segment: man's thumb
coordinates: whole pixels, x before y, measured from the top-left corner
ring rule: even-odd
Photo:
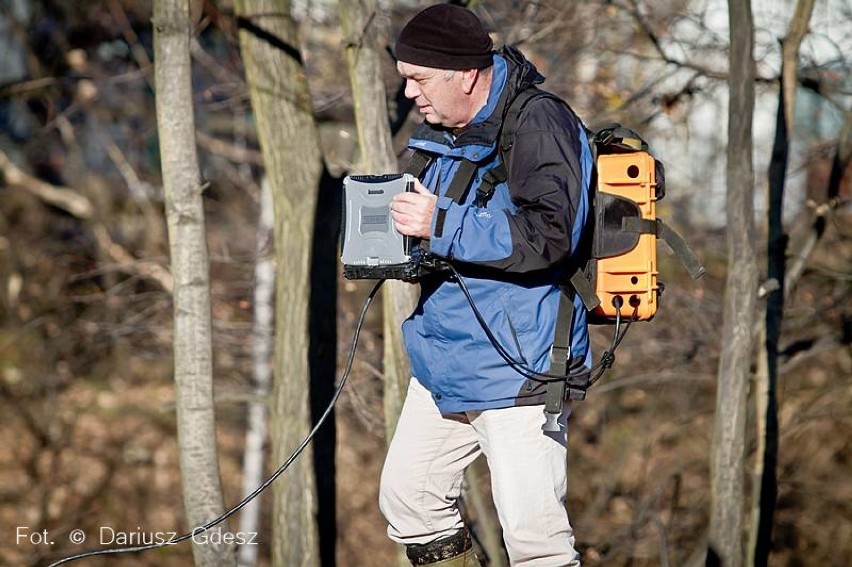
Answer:
[[[432,195],[432,192],[423,185],[420,181],[416,180],[415,180],[414,184],[414,188],[415,192],[416,192],[423,195]]]

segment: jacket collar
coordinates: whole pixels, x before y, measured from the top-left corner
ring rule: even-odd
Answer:
[[[504,112],[508,104],[519,91],[534,85],[539,84],[545,80],[532,63],[528,61],[518,49],[512,46],[505,46],[493,55],[493,75],[491,88],[486,104],[476,115],[469,125],[461,130],[454,138],[446,128],[429,124],[425,122],[414,132],[409,143],[409,148],[444,155],[461,157],[474,161],[484,160],[492,153],[503,122]]]

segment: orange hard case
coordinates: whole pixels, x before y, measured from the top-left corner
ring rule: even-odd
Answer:
[[[655,234],[641,233],[635,248],[624,254],[615,257],[598,259],[596,291],[601,303],[595,310],[596,314],[607,317],[616,317],[619,302],[622,318],[640,320],[650,320],[657,311],[658,296],[656,238]],[[654,157],[644,151],[631,153],[600,155],[597,160],[599,191],[629,199],[638,205],[643,219],[655,221],[656,217],[657,183]]]

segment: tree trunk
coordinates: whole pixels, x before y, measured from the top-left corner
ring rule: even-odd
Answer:
[[[786,260],[788,237],[783,228],[783,211],[784,191],[793,121],[793,113],[797,83],[798,55],[799,47],[806,32],[814,6],[814,0],[799,0],[783,46],[782,75],[778,101],[776,131],[769,171],[767,278],[777,280],[778,286],[767,298],[765,315],[759,335],[759,342],[764,348],[759,352],[755,385],[757,448],[755,464],[752,515],[749,550],[751,566],[767,566],[771,545],[772,529],[777,493],[778,420],[777,411],[778,346],[783,318]]]
[[[272,242],[274,218],[271,191],[268,180],[264,179],[261,184],[260,213],[257,233],[254,298],[254,316],[252,338],[253,368],[252,372],[253,394],[248,406],[247,428],[243,464],[243,497],[247,496],[259,486],[263,479],[264,447],[267,429],[267,406],[272,374],[270,361],[273,345],[275,266],[273,258]],[[242,509],[240,517],[240,533],[257,533],[260,525],[260,501],[256,498]],[[244,545],[238,549],[238,567],[252,567],[257,564],[258,546]]]
[[[218,467],[212,385],[212,360],[209,267],[200,177],[195,139],[195,129],[191,91],[189,42],[190,26],[188,3],[180,0],[156,0],[154,6],[156,106],[173,279],[174,325],[174,349],[178,437],[185,511],[190,528],[203,525],[221,514],[224,508]],[[232,566],[236,563],[232,545],[193,544],[193,552],[196,566]],[[223,531],[220,525],[212,531]]]
[[[753,325],[756,303],[757,268],[754,249],[752,131],[755,67],[753,56],[753,23],[750,0],[729,0],[729,13],[731,47],[729,56],[730,78],[727,166],[727,197],[726,202],[728,271],[723,310],[722,348],[717,375],[718,382],[711,462],[711,481],[712,501],[707,558],[708,565],[721,563],[728,567],[739,567],[742,563],[742,518],[746,408]]]
[[[379,32],[376,21],[377,0],[339,0],[340,14],[345,41],[347,62],[353,95],[360,150],[359,173],[382,174],[398,171],[398,163],[393,151],[386,95],[381,74],[381,59],[384,55],[378,41]],[[386,282],[383,292],[384,380],[384,406],[386,438],[389,443],[394,431],[405,396],[410,375],[410,366],[403,343],[400,325],[414,310],[417,300],[417,287],[401,281]]]
[[[289,0],[237,0],[236,5],[241,49],[267,175],[272,188],[275,220],[276,293],[274,375],[271,442],[274,463],[282,463],[310,430],[308,347],[309,343],[308,316],[312,240],[318,186],[323,169],[317,131],[300,53],[296,27],[291,17]],[[303,455],[293,463],[287,476],[274,485],[272,561],[276,567],[313,567],[319,565],[319,549],[316,519],[317,495],[312,466],[312,448],[308,447]]]
[[[346,57],[353,97],[360,152],[357,169],[362,174],[383,174],[398,171],[398,164],[393,148],[386,93],[381,72],[381,58],[385,56],[379,41],[380,32],[377,21],[377,0],[339,0],[339,9],[345,44]],[[417,286],[400,281],[387,281],[382,291],[383,322],[383,400],[386,442],[390,444],[405,397],[410,376],[410,365],[402,339],[401,322],[413,312],[417,302]],[[409,565],[401,545],[397,559],[399,565]],[[402,105],[406,114],[410,107]]]

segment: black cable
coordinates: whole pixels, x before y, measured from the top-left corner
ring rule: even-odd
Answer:
[[[621,311],[618,305],[616,310],[617,314],[613,339],[610,349],[604,352],[600,360],[588,369],[568,373],[563,375],[539,372],[530,368],[522,361],[516,359],[500,344],[476,306],[464,280],[453,265],[448,263],[449,267],[471,307],[475,317],[489,340],[500,355],[513,369],[525,377],[537,382],[544,383],[584,378],[589,377],[587,387],[595,383],[614,362],[614,352],[622,341],[627,331],[635,318],[636,310],[622,332],[621,330]],[[598,371],[596,375],[592,376],[594,371]]]
[[[612,344],[609,350],[604,352],[602,356],[602,363],[606,357],[605,368],[607,369],[612,366],[615,360],[614,353],[616,349],[622,342],[633,322],[637,319],[638,307],[634,308],[634,313],[628,321],[623,331],[619,336],[619,329],[621,325],[621,308],[623,301],[619,295],[613,301],[616,308],[616,321]],[[603,370],[590,380],[587,387],[594,385],[603,375]]]
[[[351,370],[360,333],[367,311],[375,296],[385,280],[381,278],[375,285],[365,300],[361,310],[342,377],[327,407],[314,426],[286,461],[259,486],[236,505],[218,517],[203,525],[170,540],[154,544],[132,547],[92,550],[73,555],[52,563],[47,567],[55,567],[81,559],[96,556],[147,551],[172,545],[188,540],[220,524],[240,510],[270,486],[277,478],[281,476],[304,450],[328,417],[339,398],[346,383]]]
[[[220,524],[235,514],[264,491],[288,469],[312,440],[329,415],[339,398],[350,374],[361,329],[368,309],[385,280],[381,278],[376,284],[366,298],[361,310],[342,377],[327,407],[314,426],[285,462],[259,486],[236,505],[213,520],[173,539],[159,543],[133,547],[113,548],[87,551],[64,558],[47,566],[56,567],[81,559],[98,556],[147,551],[177,544],[190,539]],[[449,265],[476,318],[489,340],[500,355],[512,368],[529,379],[543,383],[587,377],[597,370],[597,374],[589,379],[588,386],[594,384],[613,363],[615,350],[621,343],[635,317],[630,318],[622,332],[621,310],[617,308],[616,321],[613,339],[610,349],[603,354],[600,361],[587,370],[560,375],[538,372],[526,366],[523,362],[516,359],[500,344],[476,306],[464,280],[452,265]]]

